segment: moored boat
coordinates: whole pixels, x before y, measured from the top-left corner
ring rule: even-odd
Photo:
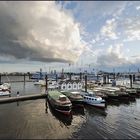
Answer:
[[[130,97],[128,93],[123,89],[121,89],[118,87],[105,87],[105,89],[110,90],[108,91],[114,92],[115,96],[116,94],[118,98],[116,98],[120,100],[123,99],[128,99]]]
[[[0,85],[0,96],[11,96],[11,85],[8,83],[2,83],[4,84]]]
[[[115,90],[113,89],[101,88],[100,91],[101,93],[107,95],[108,99],[107,97],[107,100],[118,100],[119,98],[118,94],[115,94]]]
[[[86,104],[92,105],[96,107],[105,108],[106,107],[106,103],[104,99],[103,100],[100,96],[96,96],[94,92],[93,94],[93,91],[89,91],[85,92],[82,91],[82,95],[84,99],[83,99]]]
[[[69,115],[71,112],[72,104],[70,100],[67,98],[69,97],[67,97],[60,92],[56,90],[51,90],[53,91],[49,91],[48,94],[48,100],[52,106],[53,108],[54,106],[54,109],[67,115]]]
[[[80,92],[76,91],[61,91],[61,93],[62,93],[68,97],[72,103],[73,105],[82,106],[83,106],[83,98],[80,94]]]
[[[103,99],[107,100],[108,96],[108,95],[102,92],[101,93],[101,88],[94,88],[93,91],[96,95],[102,97],[102,99]]]

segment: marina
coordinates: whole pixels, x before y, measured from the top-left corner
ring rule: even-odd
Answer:
[[[39,86],[34,85],[34,82],[22,82],[18,83],[14,82],[15,83],[11,83],[11,97],[6,97],[8,99],[15,99],[24,97],[25,95],[28,97],[27,100],[16,100],[12,103],[0,103],[0,111],[3,110],[0,114],[0,118],[5,123],[0,126],[7,126],[7,128],[13,130],[6,133],[6,127],[0,130],[0,138],[6,138],[10,137],[15,138],[39,138],[43,139],[45,138],[49,139],[62,138],[66,139],[69,138],[81,138],[79,139],[88,138],[96,138],[94,139],[103,138],[140,138],[139,131],[140,131],[139,124],[140,126],[139,114],[140,98],[135,95],[135,100],[130,100],[126,101],[124,100],[118,101],[114,100],[110,101],[106,100],[106,107],[103,109],[93,106],[86,104],[82,107],[76,106],[72,106],[70,115],[66,115],[54,109],[54,108],[50,103],[46,97],[45,91],[45,87]],[[8,113],[12,118],[15,113],[15,120],[11,123],[9,122],[7,117],[3,117]],[[20,89],[19,91],[20,95],[17,97],[16,91],[17,92],[20,85]],[[52,131],[55,131],[57,134],[53,135]],[[20,131],[26,127],[26,131]],[[26,114],[26,118],[23,117],[23,114]],[[1,96],[1,100],[6,98]],[[35,101],[32,97],[37,97]],[[54,92],[54,90],[50,90],[50,92]],[[37,125],[33,124],[37,121]],[[21,126],[21,130],[17,129]],[[113,130],[117,131],[117,135]],[[39,96],[38,93],[42,93]],[[16,115],[15,112],[19,112]],[[38,97],[41,95],[43,97]],[[14,125],[18,123],[18,125]],[[31,133],[34,131],[35,133]],[[129,133],[129,135],[126,134]],[[94,133],[93,131],[94,128]],[[86,129],[86,134],[85,132]]]
[[[0,139],[140,139],[140,46],[140,2],[135,1],[63,1],[20,1],[1,1],[0,4]]]

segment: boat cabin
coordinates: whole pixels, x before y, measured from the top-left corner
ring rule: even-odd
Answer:
[[[66,101],[67,99],[65,95],[60,95],[59,98],[60,101]]]

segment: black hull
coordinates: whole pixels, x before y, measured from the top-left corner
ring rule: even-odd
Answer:
[[[130,97],[134,97],[135,98],[140,96],[140,94],[138,93],[129,93]]]
[[[119,96],[114,96],[108,95],[108,99],[115,99],[113,100],[119,99]]]
[[[127,95],[120,95],[118,96],[120,100],[129,100],[130,97],[128,93]]]

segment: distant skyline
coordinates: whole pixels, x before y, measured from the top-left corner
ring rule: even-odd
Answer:
[[[140,46],[139,48],[140,40],[140,1],[66,1],[16,1],[1,1],[0,4],[0,72],[23,72],[38,71],[41,67],[43,71],[56,70],[61,71],[62,68],[73,71],[77,65],[79,70],[80,68],[111,71],[114,69],[117,71],[137,71],[140,66]]]

